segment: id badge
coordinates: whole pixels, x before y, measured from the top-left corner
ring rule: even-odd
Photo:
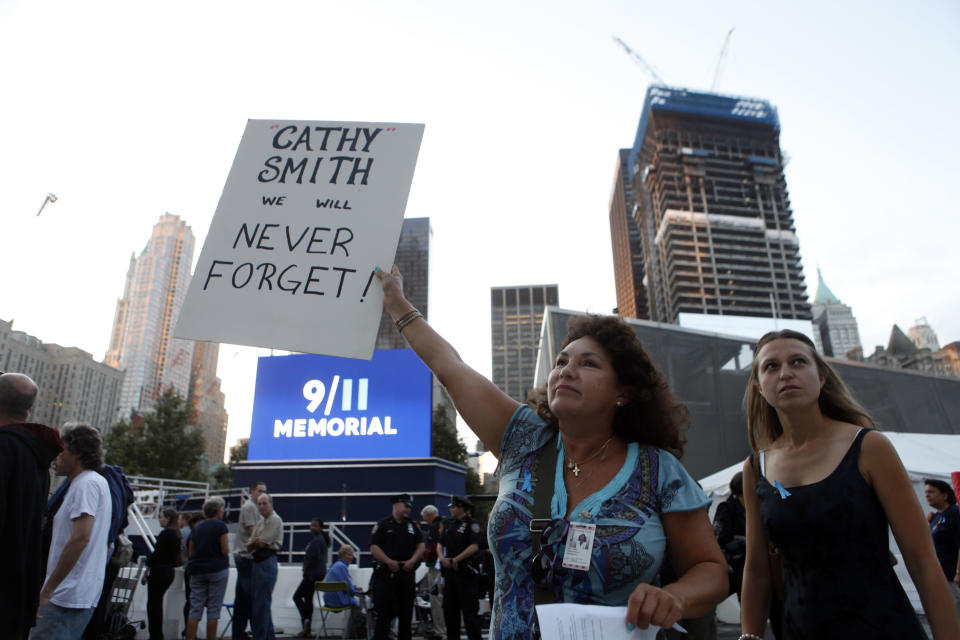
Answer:
[[[592,524],[571,522],[567,534],[567,540],[561,565],[566,568],[584,571],[589,569],[591,561],[596,525]]]

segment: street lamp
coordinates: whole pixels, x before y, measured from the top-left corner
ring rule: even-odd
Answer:
[[[53,203],[57,201],[57,196],[52,193],[48,193],[40,209],[36,215],[39,216],[42,212],[47,203]]]

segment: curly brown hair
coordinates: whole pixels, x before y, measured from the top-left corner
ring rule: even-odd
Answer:
[[[590,337],[598,343],[610,359],[620,385],[625,387],[629,400],[615,412],[613,432],[628,442],[637,442],[665,449],[678,458],[682,457],[690,415],[686,406],[670,389],[663,375],[653,362],[633,329],[619,317],[588,314],[571,318],[568,324],[568,333],[561,348],[582,337]],[[546,386],[530,391],[527,402],[537,414],[556,429],[558,424],[548,405]]]
[[[764,346],[778,339],[792,339],[804,343],[810,350],[820,377],[824,380],[818,400],[819,409],[823,415],[833,419],[867,428],[876,428],[875,423],[865,409],[858,403],[840,377],[817,352],[814,343],[805,334],[791,330],[782,330],[767,333],[760,338],[754,351],[754,357],[748,382],[743,401],[743,407],[748,419],[748,439],[753,452],[769,446],[784,432],[775,409],[764,399],[759,390],[759,361],[757,357]]]

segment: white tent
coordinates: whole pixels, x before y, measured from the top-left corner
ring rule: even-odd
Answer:
[[[960,435],[906,433],[884,431],[883,435],[893,444],[911,479],[920,504],[925,512],[930,510],[924,497],[924,478],[936,478],[951,483],[951,472],[960,471]],[[729,482],[736,472],[741,471],[744,463],[740,462],[703,478],[699,481],[703,489],[713,502],[710,508],[711,520],[717,504],[730,497]],[[918,594],[902,560],[894,567],[916,611],[922,612]],[[739,609],[735,595],[718,607],[718,615],[723,622],[739,622]],[[903,560],[892,534],[890,540],[890,549],[898,559]]]

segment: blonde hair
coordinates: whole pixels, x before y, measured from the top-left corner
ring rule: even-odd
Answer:
[[[348,556],[355,556],[356,554],[355,550],[352,546],[348,545],[344,545],[339,548],[337,555],[339,559],[344,559]]]
[[[868,428],[876,428],[875,423],[868,413],[857,401],[839,376],[817,352],[814,344],[806,335],[792,330],[783,330],[768,333],[761,337],[756,346],[750,375],[743,401],[743,406],[748,422],[748,440],[753,451],[757,451],[772,444],[784,431],[776,411],[763,397],[759,390],[759,362],[757,357],[763,347],[777,339],[792,339],[800,341],[809,347],[820,377],[823,381],[818,400],[819,409],[824,416],[837,420]]]

